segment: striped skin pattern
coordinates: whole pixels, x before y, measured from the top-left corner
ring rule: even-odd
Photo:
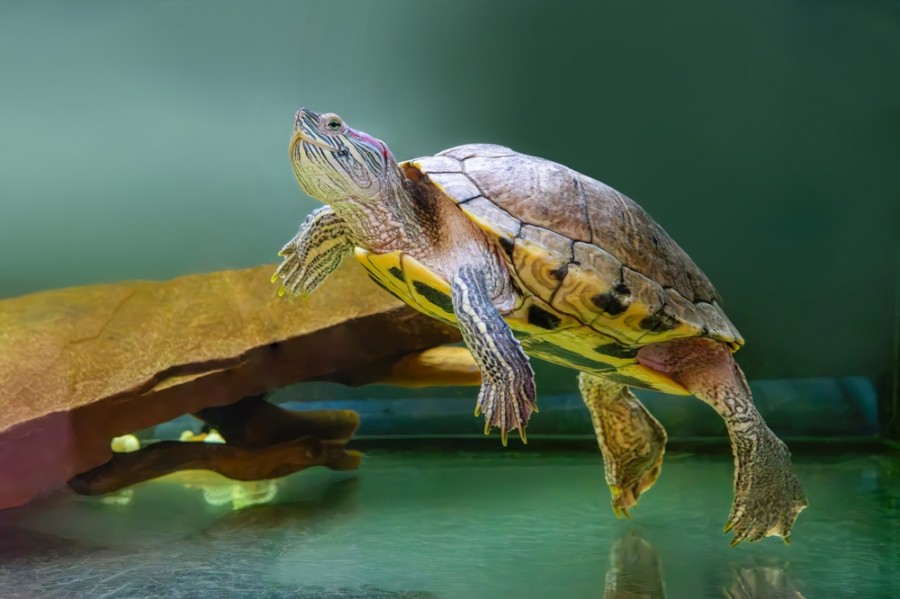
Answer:
[[[335,270],[339,267],[344,257],[352,252],[353,248],[346,225],[329,206],[322,206],[314,211],[302,224],[297,235],[280,250],[278,255],[285,258],[272,277],[273,283],[280,279],[289,280],[289,285],[279,287],[279,296],[289,293],[294,296],[304,297],[310,294]]]
[[[475,411],[476,417],[484,411],[486,435],[493,423],[500,423],[503,445],[507,444],[508,430],[518,430],[525,442],[525,426],[532,412],[536,412],[534,374],[527,356],[517,341],[509,332],[509,326],[500,318],[496,318],[496,311],[492,308],[483,272],[466,265],[460,268],[452,284],[452,306],[465,342],[482,373],[482,383]],[[514,398],[510,402],[504,398]]]
[[[384,159],[389,153],[385,145],[366,134],[348,129],[338,117],[334,116],[333,124],[336,133],[345,133],[345,135],[325,135],[319,129],[320,116],[316,112],[300,110],[295,119],[295,129],[303,131],[304,138],[296,137],[291,141],[290,154],[302,153],[308,161],[314,161],[328,165],[337,172],[343,173],[345,177],[328,177],[314,176],[312,172],[298,167],[301,161],[292,159],[295,176],[302,187],[312,195],[323,200],[345,198],[351,195],[357,197],[369,189],[374,196],[382,192],[377,176],[385,170]],[[380,155],[370,151],[373,146],[382,148]]]

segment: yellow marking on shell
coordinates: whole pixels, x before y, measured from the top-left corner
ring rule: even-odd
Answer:
[[[572,317],[558,312],[542,300],[534,296],[525,296],[520,304],[503,318],[514,331],[536,336],[550,335],[562,330],[581,326],[584,324]],[[528,317],[529,311],[533,308],[540,309],[560,319],[559,325],[553,331],[530,323]]]
[[[439,308],[416,288],[416,282],[446,296],[449,303],[451,295],[450,284],[435,274],[420,262],[408,254],[398,251],[381,254],[376,254],[362,248],[355,248],[354,256],[368,272],[403,301],[412,307],[429,316],[453,325],[457,324],[455,315]],[[391,273],[391,268],[403,274],[404,281],[401,281]]]
[[[554,297],[551,305],[559,312],[576,316],[584,323],[592,323],[602,311],[591,301],[594,297],[610,291],[611,287],[604,279],[576,264],[571,264],[566,275]],[[615,322],[616,317],[604,316],[604,322]],[[616,326],[606,328],[616,329]]]
[[[616,357],[594,351],[594,348],[600,345],[613,345],[618,344],[614,339],[596,331],[585,325],[579,327],[561,330],[541,336],[537,339],[544,341],[588,359],[616,368],[636,363],[636,359],[632,357]],[[592,372],[603,374],[600,369]],[[540,352],[543,358],[544,352]]]
[[[448,311],[438,308],[432,300],[422,293],[419,289],[427,289],[441,294],[446,297],[446,302],[450,304],[452,295],[450,283],[436,274],[423,264],[409,254],[403,254],[401,268],[406,280],[408,293],[421,311],[439,320],[457,326],[457,320],[452,308]]]
[[[497,228],[495,224],[487,220],[467,209],[465,204],[458,206],[478,227],[494,238],[504,237],[512,241],[515,238],[510,234]]]
[[[543,298],[549,298],[560,285],[561,281],[555,275],[559,268],[568,264],[568,260],[560,259],[557,263],[546,250],[534,243],[527,240],[517,239],[514,245],[512,259],[519,279],[529,290]]]
[[[673,314],[676,314],[681,323],[674,329],[665,333],[670,338],[696,337],[703,335],[703,329],[702,327],[703,319],[695,305],[690,301],[686,299],[673,289],[665,289],[666,302]]]
[[[679,338],[694,337],[701,334],[703,330],[679,320],[679,324],[674,328],[666,330],[655,331],[641,328],[640,322],[653,314],[645,309],[638,307],[625,313],[624,321],[628,326],[628,330],[633,335],[635,340],[643,344],[655,343]],[[598,319],[591,325],[603,329],[606,321]],[[615,330],[621,330],[618,326]]]
[[[532,341],[546,341],[555,346],[584,357],[615,367],[617,373],[644,381],[650,387],[664,392],[681,395],[689,395],[688,391],[664,375],[640,365],[634,358],[618,358],[593,352],[596,345],[617,343],[615,339],[581,323],[575,319],[555,311],[537,298],[532,296],[525,299],[521,307],[505,318],[513,330],[530,334]],[[417,282],[450,298],[450,284],[435,274],[412,256],[399,251],[382,254],[376,254],[357,247],[354,252],[355,257],[365,269],[405,302],[427,315],[456,326],[456,319],[454,315],[438,308],[415,288]],[[526,316],[530,305],[537,305],[560,317],[562,321],[554,332],[529,324]],[[535,349],[527,337],[522,342],[531,354],[548,361],[582,370],[592,370],[573,362],[562,355],[554,353],[552,346],[545,349]],[[398,269],[404,274],[405,284],[389,273],[390,268]],[[592,371],[602,374],[602,369]]]
[[[393,267],[400,269],[401,265],[401,256],[402,252],[398,251],[382,254],[376,254],[362,248],[354,248],[354,256],[363,267],[384,286],[407,302],[408,290],[406,285],[390,274],[389,269]]]
[[[645,344],[678,338],[698,336],[703,330],[684,322],[683,311],[679,311],[676,305],[666,306],[668,297],[662,288],[636,271],[624,268],[622,272],[623,282],[628,289],[631,300],[624,312],[618,315],[610,316],[599,311],[599,315],[590,323],[593,328],[603,332],[609,331],[631,343]],[[666,304],[665,313],[677,321],[676,327],[666,330],[653,330],[647,327],[647,320],[654,316]]]

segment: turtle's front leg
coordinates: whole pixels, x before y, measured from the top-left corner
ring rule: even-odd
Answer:
[[[484,270],[464,265],[458,272],[452,283],[452,298],[454,310],[464,340],[481,371],[482,381],[475,412],[476,416],[484,412],[486,435],[492,426],[500,427],[502,443],[506,445],[509,430],[518,430],[522,440],[526,441],[525,427],[532,412],[536,411],[534,374],[526,354],[508,326],[492,303]]]
[[[791,469],[790,453],[787,447],[768,427],[754,405],[749,387],[744,376],[727,347],[712,339],[681,339],[646,346],[638,353],[638,360],[646,366],[670,375],[692,393],[715,409],[725,422],[731,441],[735,461],[734,500],[725,531],[734,530],[732,546],[744,540],[755,541],[771,535],[782,536],[788,543],[791,529],[797,516],[808,504],[804,491]]]
[[[578,380],[582,397],[591,415],[598,443],[603,456],[606,480],[611,492],[613,509],[617,517],[629,517],[628,510],[636,505],[641,494],[653,485],[660,474],[667,437],[665,430],[626,386],[582,371]]]
[[[296,236],[282,248],[278,254],[284,258],[272,278],[272,282],[282,279],[279,295],[289,292],[293,295],[308,296],[338,267],[345,256],[353,249],[346,225],[328,205],[314,210],[301,226]]]

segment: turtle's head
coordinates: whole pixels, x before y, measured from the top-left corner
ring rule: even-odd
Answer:
[[[313,198],[326,203],[352,198],[365,201],[380,198],[385,188],[397,185],[398,168],[394,158],[384,143],[364,133],[348,127],[338,115],[331,113],[319,114],[307,109],[300,109],[295,116],[294,129],[289,148],[289,154],[297,180],[304,191]]]

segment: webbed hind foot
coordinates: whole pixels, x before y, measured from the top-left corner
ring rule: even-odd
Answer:
[[[630,518],[629,510],[637,505],[639,497],[654,484],[660,474],[667,438],[665,430],[626,386],[582,371],[579,375],[579,389],[591,415],[599,447],[603,455],[606,481],[610,489],[612,507],[616,517]]]
[[[725,422],[731,442],[735,463],[734,502],[724,531],[734,530],[731,545],[745,541],[757,541],[769,536],[781,536],[788,542],[794,521],[807,504],[806,496],[791,469],[790,452],[768,427],[754,405],[750,389],[743,374],[725,345],[712,339],[690,338],[644,346],[638,353],[638,360],[646,366],[667,374],[716,410]]]
[[[798,515],[808,504],[805,493],[790,467],[790,451],[764,424],[758,430],[747,430],[736,445],[736,458],[735,495],[732,508],[724,532],[733,531],[732,546],[744,541],[757,541],[769,536],[781,536],[789,544],[791,529]]]

